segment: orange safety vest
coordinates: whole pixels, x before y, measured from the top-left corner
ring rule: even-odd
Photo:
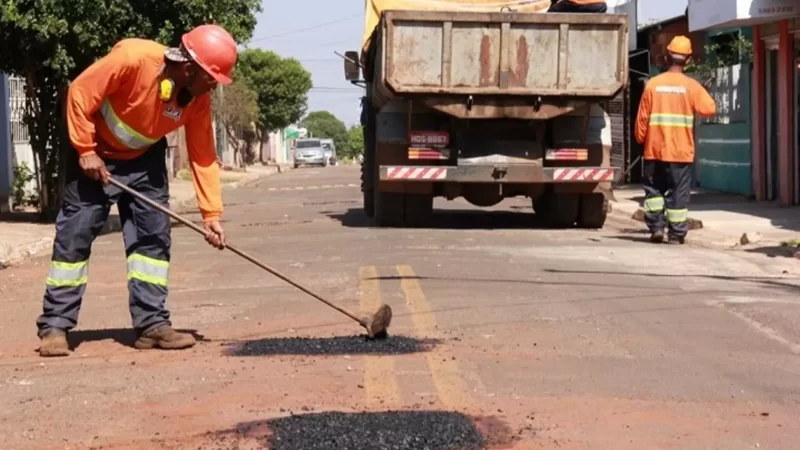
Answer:
[[[694,162],[695,150],[693,134],[695,114],[707,117],[717,114],[714,100],[702,85],[695,80],[681,73],[666,72],[652,78],[646,85],[640,104],[635,126],[635,137],[637,142],[644,145],[644,160],[689,163]]]
[[[197,97],[186,107],[180,108],[174,100],[162,101],[159,91],[160,76],[164,67],[166,47],[154,41],[139,39],[124,39],[115,45],[111,52],[90,66],[73,81],[68,90],[66,111],[69,137],[74,148],[82,155],[95,153],[110,160],[129,160],[139,157],[150,147],[172,131],[184,126],[188,153],[200,210],[205,220],[218,220],[222,212],[222,196],[212,122],[210,93]]]

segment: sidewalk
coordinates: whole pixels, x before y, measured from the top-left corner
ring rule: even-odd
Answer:
[[[756,202],[737,195],[701,190],[693,190],[689,208],[690,225],[691,229],[687,237],[687,243],[701,246],[730,249],[735,248],[762,253],[772,256],[793,256],[795,252],[793,248],[783,247],[781,243],[800,239],[800,207],[783,207],[771,202]],[[618,202],[611,202],[613,215],[643,222],[643,211],[641,207],[644,197],[644,190],[639,186],[627,186],[615,189],[614,194]],[[641,223],[642,230],[646,231],[645,224]],[[748,239],[743,242],[742,237],[746,234]]]
[[[40,255],[51,251],[54,234],[54,225],[35,223],[33,215],[24,213],[15,213],[7,215],[0,216],[0,269],[19,262],[31,257]],[[223,186],[223,190],[234,189],[251,183],[261,178],[287,170],[286,167],[256,165],[247,167],[247,172],[222,171],[220,176]],[[183,170],[170,184],[171,208],[178,212],[196,207],[196,202],[194,188],[191,181],[191,175]],[[106,234],[121,231],[121,226],[116,205],[112,209],[106,225],[101,234]]]

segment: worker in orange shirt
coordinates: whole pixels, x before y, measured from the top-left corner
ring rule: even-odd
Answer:
[[[644,186],[646,197],[644,202],[645,220],[651,234],[650,242],[659,243],[664,241],[665,220],[668,228],[668,243],[683,244],[688,231],[688,210],[692,181],[692,168],[695,157],[695,150],[693,132],[695,114],[707,117],[717,114],[715,102],[702,84],[684,74],[684,70],[693,53],[690,40],[683,36],[676,36],[667,47],[669,63],[669,68],[666,72],[654,77],[648,81],[641,100],[635,126],[635,137],[638,143],[644,144]]]
[[[122,224],[126,254],[130,314],[137,337],[135,348],[183,349],[195,345],[194,336],[173,330],[166,307],[168,276],[171,251],[170,221],[167,216],[108,184],[109,175],[166,207],[169,203],[168,174],[166,164],[167,134],[184,125],[195,192],[209,245],[222,249],[225,245],[225,234],[220,222],[222,210],[221,192],[211,113],[211,92],[219,83],[228,84],[237,58],[237,45],[229,33],[217,25],[202,25],[184,34],[179,48],[168,48],[154,41],[139,39],[123,39],[108,54],[90,66],[71,83],[67,95],[66,116],[69,139],[73,150],[65,155],[67,163],[63,201],[57,218],[55,239],[43,302],[43,311],[37,321],[41,356],[68,356],[67,333],[76,326],[83,295],[86,289],[89,258],[93,242],[107,220],[111,203],[117,203]]]
[[[605,1],[591,0],[551,0],[551,5],[547,12],[568,13],[607,13],[607,4]]]

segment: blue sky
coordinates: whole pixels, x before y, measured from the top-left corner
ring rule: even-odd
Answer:
[[[263,11],[258,18],[258,23],[249,46],[271,50],[285,57],[290,56],[299,59],[312,75],[314,87],[309,94],[309,111],[320,110],[329,110],[349,126],[358,123],[360,112],[359,100],[361,89],[344,80],[342,60],[333,53],[359,49],[364,25],[364,0],[263,0]],[[639,20],[665,19],[683,14],[688,0],[639,0]]]

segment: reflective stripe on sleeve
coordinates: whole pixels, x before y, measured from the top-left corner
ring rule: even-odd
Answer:
[[[45,285],[53,287],[78,287],[87,283],[88,277],[88,261],[70,263],[55,261],[51,261],[51,263]]]
[[[132,149],[139,149],[149,147],[156,143],[158,139],[151,139],[144,136],[122,121],[117,115],[113,109],[109,101],[105,100],[102,105],[101,112],[107,126],[119,141],[124,145]]]
[[[160,286],[166,287],[168,283],[169,271],[169,262],[148,257],[134,253],[128,257],[127,261],[128,273],[128,280],[138,280],[143,282]]]

